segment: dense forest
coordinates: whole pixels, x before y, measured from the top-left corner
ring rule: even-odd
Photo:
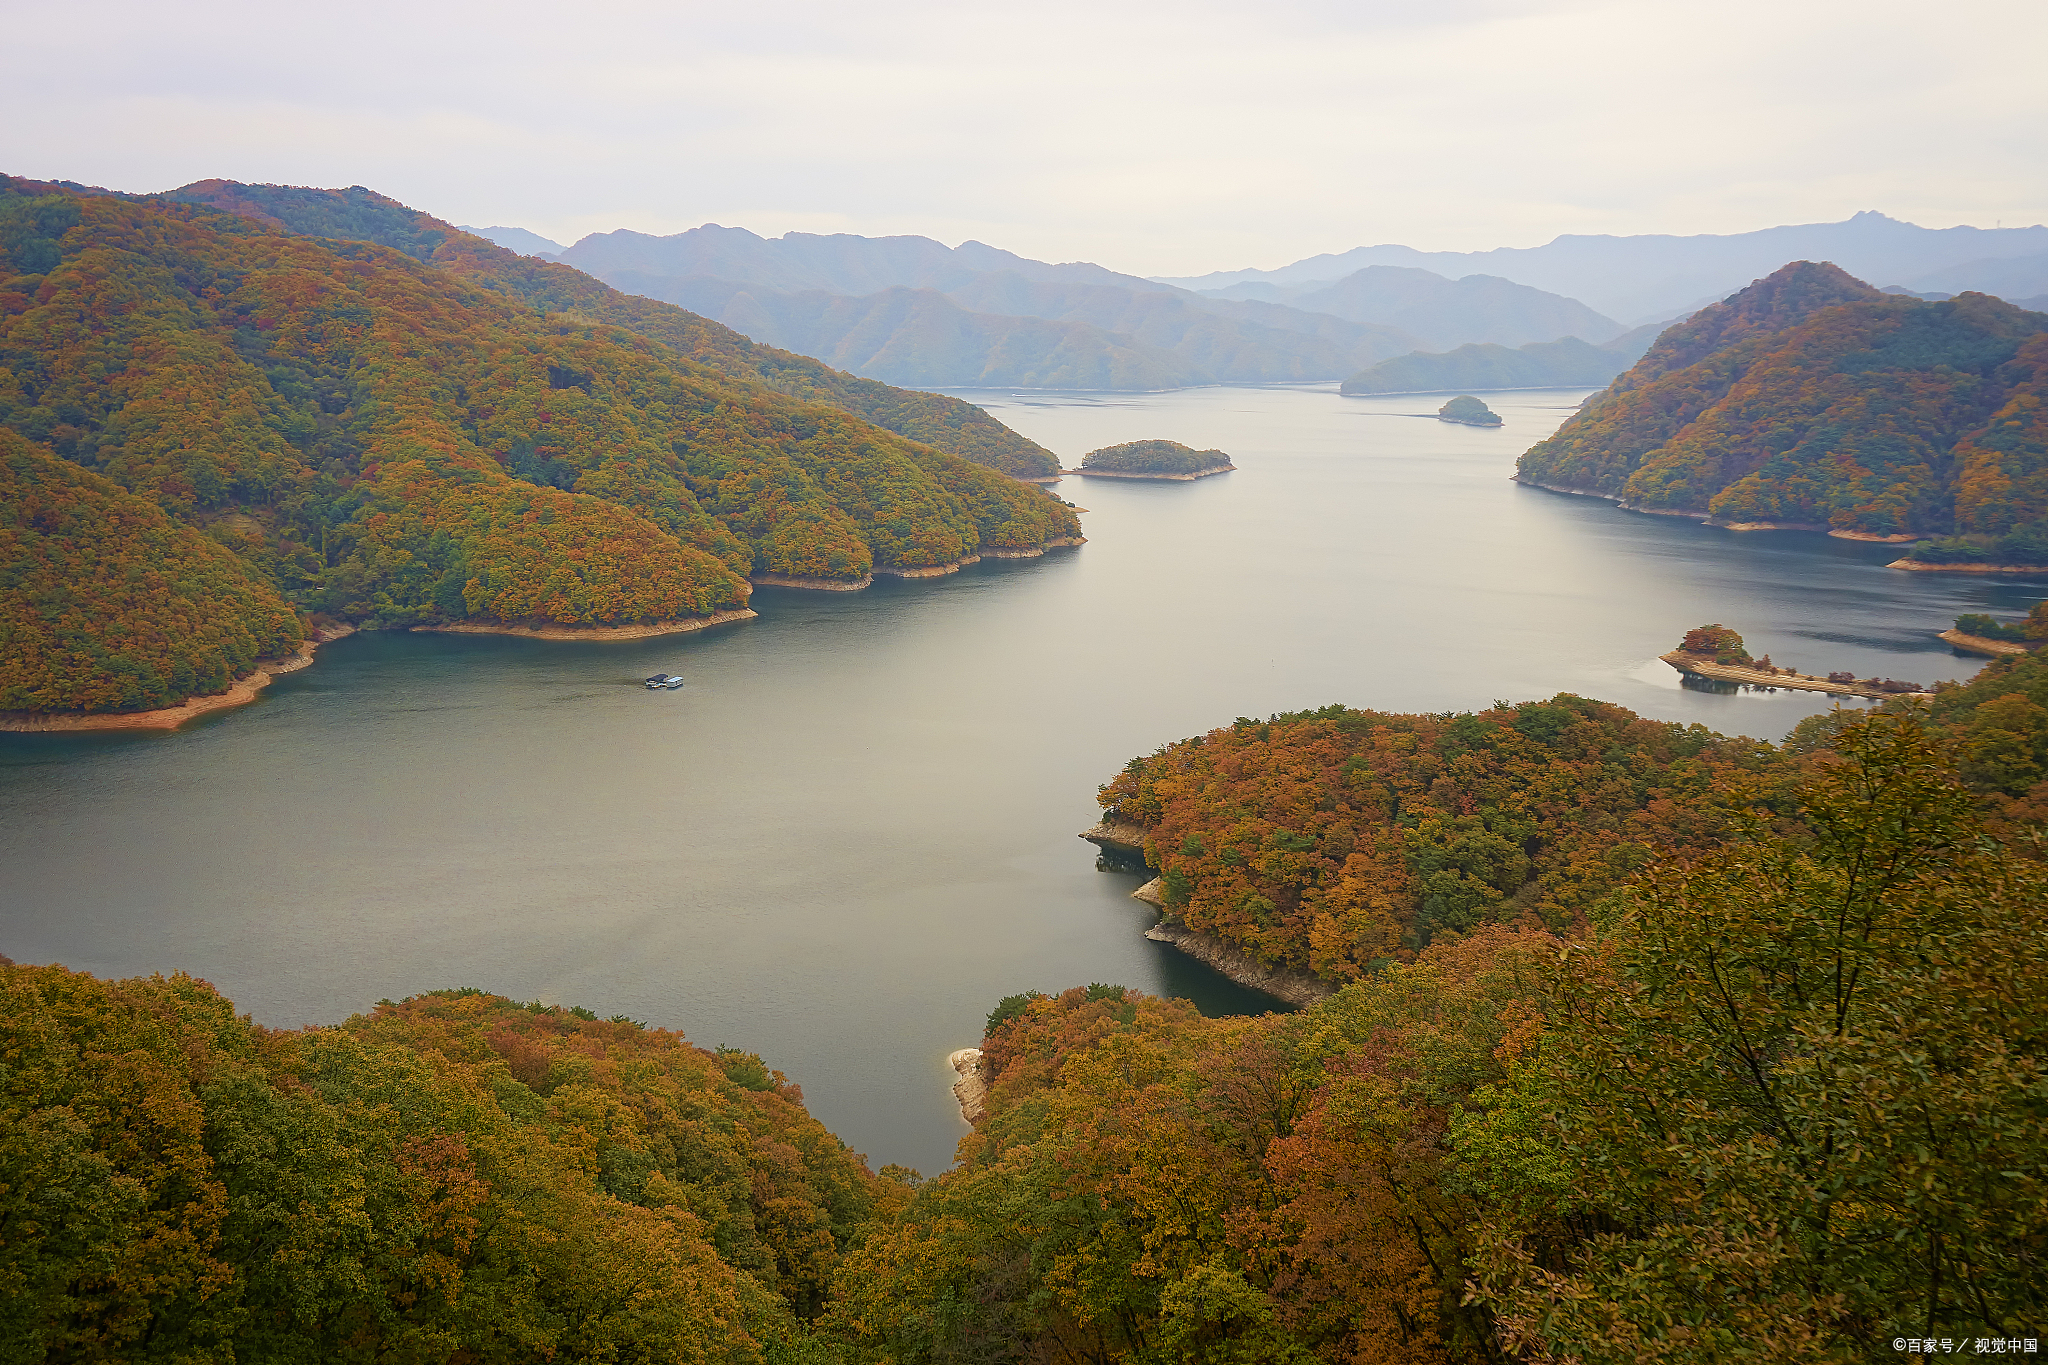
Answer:
[[[1084,456],[1079,467],[1085,473],[1188,475],[1219,471],[1234,467],[1230,456],[1219,449],[1198,450],[1171,440],[1152,439],[1127,442],[1094,450]]]
[[[301,643],[300,619],[287,603],[234,552],[192,527],[174,520],[158,505],[0,428],[0,711],[129,710],[173,705],[190,695],[220,692],[261,658],[288,655]]]
[[[1441,420],[1470,425],[1497,427],[1502,425],[1502,419],[1482,401],[1471,395],[1462,394],[1453,397],[1440,407],[1437,414]]]
[[[1338,708],[1217,731],[1213,782],[1240,795],[1222,866],[1273,888],[1338,835],[1319,819],[1357,787],[1426,803],[1412,825],[1353,830],[1393,885],[1422,879],[1442,898],[1391,933],[1408,898],[1385,907],[1367,972],[1350,949],[1326,956],[1344,989],[1296,1013],[1216,1019],[1112,984],[1005,998],[985,1022],[986,1109],[945,1174],[869,1169],[804,1113],[797,1090],[751,1053],[701,1051],[657,1028],[459,989],[388,1003],[336,1027],[281,1033],[253,1025],[204,984],[182,977],[106,982],[56,967],[7,966],[0,1161],[5,1337],[20,1360],[760,1361],[884,1365],[1032,1362],[1150,1365],[1850,1362],[2025,1351],[2048,1307],[2048,969],[2048,661],[2008,657],[1931,700],[1815,717],[1782,749],[1649,722],[1573,697],[1459,717],[1379,718]],[[1477,891],[1458,860],[1525,860],[1522,898]],[[1348,773],[1318,765],[1337,735],[1362,746]],[[1547,809],[1531,798],[1546,754],[1559,769]]]
[[[1695,513],[1725,523],[1808,527],[1866,536],[1960,536],[1987,554],[2048,535],[2048,462],[2040,426],[2048,318],[1977,293],[1936,302],[1879,293],[1828,264],[1796,262],[1664,332],[1642,360],[1520,461],[1518,477],[1528,482],[1615,497],[1647,510]]]
[[[839,408],[911,439],[1021,477],[1038,478],[1057,472],[1057,458],[972,404],[936,394],[906,390],[830,368],[809,357],[758,344],[731,329],[668,302],[619,292],[580,270],[518,254],[362,187],[335,190],[208,180],[165,193],[161,198],[215,206],[305,235],[377,242],[449,270],[480,286],[509,294],[543,312],[608,323],[659,341],[731,379],[762,383],[792,398]]]
[[[282,599],[300,614],[384,627],[466,620],[612,624],[702,616],[744,604],[751,573],[857,582],[873,571],[946,565],[985,550],[1028,551],[1079,537],[1073,510],[1040,490],[827,405],[793,398],[755,377],[707,366],[656,334],[561,310],[547,311],[477,280],[509,262],[610,293],[585,277],[431,226],[386,245],[303,235],[214,205],[91,194],[9,180],[0,190],[0,425],[49,456],[101,476],[238,556],[250,601]],[[70,613],[33,629],[113,632],[97,645],[31,656],[8,695],[37,697],[37,709],[138,709],[163,689],[123,682],[133,672],[203,681],[245,668],[249,651],[230,631],[206,664],[139,656],[114,637],[153,638],[150,564],[137,558],[162,535],[102,544],[95,520],[73,516],[37,532],[45,561],[122,567],[70,585],[70,597],[10,596],[11,614]],[[389,229],[390,201],[307,190],[333,214],[318,225],[338,233]]]

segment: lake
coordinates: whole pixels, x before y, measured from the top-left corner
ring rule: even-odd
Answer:
[[[2023,612],[2043,587],[1885,570],[1897,550],[1802,533],[1734,533],[1511,484],[1514,457],[1568,415],[1584,391],[1487,394],[1506,427],[1487,431],[1429,419],[1442,397],[1343,398],[1326,385],[1123,395],[976,393],[968,396],[1072,463],[1095,446],[1157,436],[1231,452],[1240,471],[1191,483],[1066,479],[1057,491],[1085,508],[1086,547],[848,595],[760,589],[760,619],[695,635],[606,646],[388,632],[343,639],[244,707],[164,737],[0,735],[0,952],[114,976],[183,969],[211,980],[260,1021],[281,1027],[337,1020],[382,998],[461,984],[679,1027],[696,1043],[753,1049],[803,1087],[811,1111],[873,1161],[942,1169],[961,1132],[944,1055],[978,1040],[984,1016],[1004,994],[1103,981],[1192,998],[1210,1012],[1265,1008],[1263,1001],[1141,936],[1153,916],[1074,834],[1095,820],[1094,791],[1133,755],[1235,719],[1339,701],[1378,709],[1447,711],[1571,690],[1651,715],[1773,738],[1829,700],[1801,693],[1719,695],[1687,690],[1657,658],[1690,626],[1722,621],[1779,662],[1928,681],[1975,671],[1932,637],[1960,611]],[[637,680],[659,670],[687,676],[686,690],[648,693]]]

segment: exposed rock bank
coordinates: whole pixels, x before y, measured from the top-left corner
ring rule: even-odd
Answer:
[[[856,580],[846,580],[775,574],[757,574],[749,576],[749,583],[756,586],[768,586],[811,590],[848,592],[862,590],[872,585],[873,575],[864,575]]]
[[[1952,629],[1940,632],[1938,638],[1965,652],[1996,657],[2029,653],[2036,647],[2025,643],[2000,640],[1968,634],[1959,630]]]
[[[1889,568],[1920,572],[1943,572],[1954,573],[2048,575],[2048,565],[1996,565],[1980,563],[1954,563],[1940,564],[1902,558],[1888,564]]]
[[[1228,464],[1221,466],[1188,473],[1159,473],[1119,472],[1084,468],[1061,471],[1064,474],[1076,474],[1091,478],[1139,480],[1190,481],[1236,470],[1236,466]]]
[[[1078,836],[1120,857],[1143,862],[1145,857],[1144,846],[1147,831],[1145,826],[1137,823],[1105,819]]]
[[[693,631],[724,623],[754,619],[758,614],[749,608],[713,612],[709,616],[615,626],[594,626],[541,622],[531,624],[464,622],[411,627],[414,632],[506,635],[526,638],[565,641],[618,641],[642,639]]]
[[[69,732],[135,730],[174,730],[200,715],[253,703],[259,690],[268,685],[274,676],[303,669],[313,662],[312,654],[318,645],[356,633],[355,627],[345,625],[315,632],[294,655],[258,661],[252,671],[220,693],[192,697],[178,706],[141,711],[113,713],[63,712],[0,712],[0,732]]]
[[[1168,944],[1207,965],[1238,984],[1259,991],[1291,1005],[1304,1006],[1336,993],[1338,986],[1299,969],[1268,966],[1240,948],[1221,939],[1191,929],[1169,917],[1146,932],[1147,939]]]
[[[1889,692],[1860,683],[1838,683],[1825,678],[1796,673],[1771,672],[1760,669],[1718,663],[1704,657],[1674,651],[1659,657],[1682,673],[1723,681],[1762,687],[1772,687],[1883,699],[1899,696],[1929,696],[1934,694],[1923,692]]]
[[[981,1070],[982,1050],[970,1047],[955,1051],[948,1057],[948,1064],[959,1074],[959,1079],[952,1087],[963,1119],[972,1125],[984,1115],[987,1092],[986,1082]]]

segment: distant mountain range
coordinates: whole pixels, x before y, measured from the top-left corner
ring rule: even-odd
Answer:
[[[568,248],[526,229],[490,226],[477,233],[513,250],[573,265],[625,292],[680,305],[764,343],[805,354],[869,379],[922,388],[1024,387],[1148,390],[1214,383],[1299,382],[1345,378],[1351,392],[1508,386],[1605,382],[1630,364],[1663,327],[1800,257],[1830,260],[1899,292],[1933,299],[1975,289],[2035,307],[2048,291],[2048,227],[1924,229],[1871,211],[1840,223],[1790,226],[1724,236],[1563,236],[1543,247],[1455,254],[1384,245],[1311,258],[1274,270],[1244,270],[1180,279],[1145,279],[1086,262],[1044,263],[973,240],[952,248],[927,237],[792,233],[768,239],[742,228],[707,225],[664,237],[626,230],[588,235]]]
[[[1572,336],[1607,342],[1624,329],[1573,299],[1493,277],[1452,281],[1426,270],[1374,268],[1309,290],[1254,287],[1213,297],[1083,262],[1048,264],[972,241],[954,247],[916,236],[880,238],[793,233],[771,240],[742,229],[708,225],[663,238],[625,230],[588,236],[566,249],[525,229],[483,228],[479,233],[505,246],[576,266],[622,290],[686,307],[762,342],[801,352],[874,380],[916,386],[1158,389],[1210,383],[1294,382],[1335,379],[1396,355],[1470,342],[1514,345]]]
[[[1544,246],[1471,252],[1430,252],[1399,245],[1378,245],[1307,258],[1279,268],[1220,271],[1197,277],[1161,277],[1157,282],[1206,293],[1227,294],[1248,283],[1309,291],[1376,265],[1419,268],[1447,276],[1487,275],[1563,295],[1632,325],[1698,309],[1797,259],[1831,261],[1855,276],[1893,283],[1912,291],[1982,291],[2008,298],[2048,293],[2048,227],[1929,229],[1867,210],[1839,223],[1791,225],[1732,235],[1561,236]]]
[[[1512,349],[1495,344],[1468,344],[1444,353],[1417,352],[1380,362],[1343,381],[1341,392],[1352,395],[1499,390],[1521,388],[1603,386],[1640,359],[1663,329],[1655,324],[1629,332],[1600,348],[1572,336]]]

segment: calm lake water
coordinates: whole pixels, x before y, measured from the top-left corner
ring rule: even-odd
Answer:
[[[115,975],[184,969],[210,979],[262,1022],[283,1026],[337,1020],[382,998],[458,984],[623,1014],[757,1052],[803,1086],[811,1110],[871,1160],[942,1169],[961,1133],[944,1054],[978,1040],[984,1014],[1006,993],[1107,981],[1194,999],[1212,1012],[1265,1006],[1141,934],[1152,916],[1074,835],[1095,819],[1094,791],[1133,755],[1235,718],[1332,703],[1436,712],[1574,691],[1653,715],[1773,738],[1826,702],[1812,694],[1718,695],[1684,690],[1657,656],[1695,624],[1726,622],[1779,662],[1930,681],[1975,670],[1932,637],[1960,610],[2023,611],[2044,588],[1886,571],[1895,550],[1796,533],[1730,533],[1510,484],[1514,457],[1568,415],[1581,390],[1487,395],[1507,426],[1494,432],[1428,421],[1440,398],[1343,399],[1327,386],[1122,395],[967,394],[1071,463],[1092,447],[1149,436],[1231,451],[1241,471],[1189,484],[1067,479],[1060,492],[1085,508],[1086,547],[848,595],[759,590],[760,620],[688,637],[607,646],[385,633],[339,641],[249,706],[166,737],[0,735],[0,952]],[[688,676],[686,691],[648,693],[637,679],[658,670]]]

